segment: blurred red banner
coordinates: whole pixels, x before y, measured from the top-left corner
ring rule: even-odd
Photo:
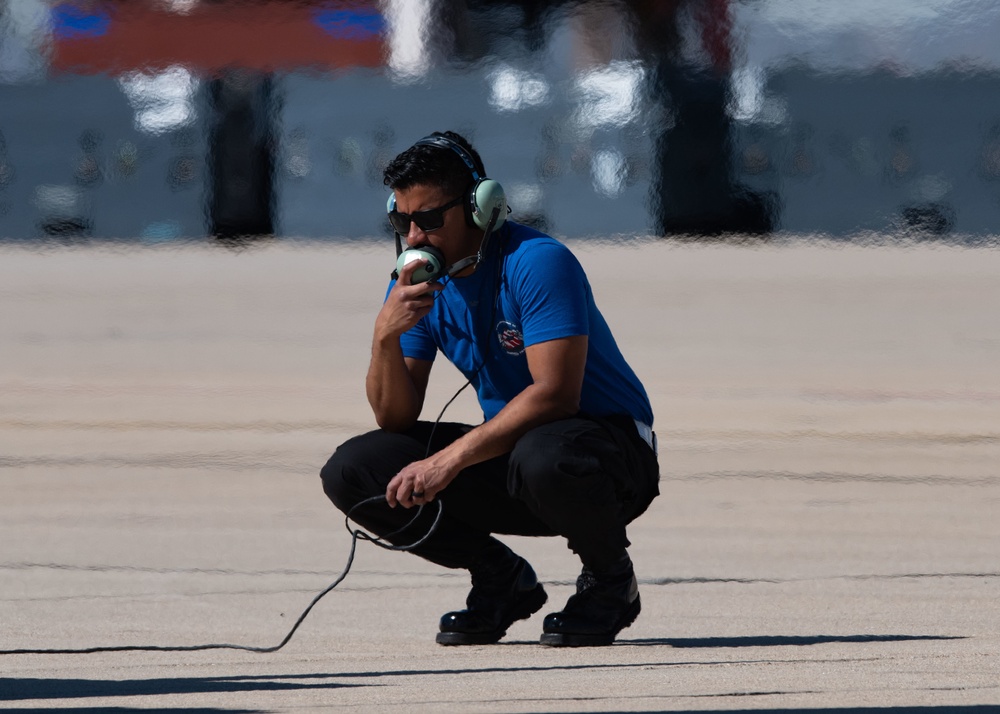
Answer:
[[[311,68],[321,71],[352,67],[379,67],[385,62],[384,21],[375,4],[260,0],[217,2],[169,2],[147,3],[121,0],[113,2],[66,2],[53,5],[53,44],[50,68],[55,72],[82,74],[119,74],[132,71],[156,71],[179,64],[198,74],[211,75],[236,67],[267,72]]]

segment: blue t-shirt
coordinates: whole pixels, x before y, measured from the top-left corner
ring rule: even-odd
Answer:
[[[588,350],[580,404],[582,411],[599,417],[621,413],[652,426],[653,417],[649,400],[643,386],[622,355],[607,324],[596,305],[590,285],[582,266],[568,248],[553,238],[522,225],[508,221],[492,237],[487,256],[470,277],[444,279],[430,312],[400,338],[404,357],[433,361],[438,350],[472,382],[487,421],[532,382],[524,349],[541,342],[578,335],[588,335]],[[503,250],[502,282],[497,300],[498,259],[497,242]]]

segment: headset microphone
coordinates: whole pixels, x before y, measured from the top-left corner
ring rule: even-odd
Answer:
[[[438,249],[430,246],[420,248],[408,249],[400,253],[397,258],[396,269],[392,275],[393,279],[397,279],[404,266],[416,260],[423,260],[425,264],[415,269],[411,277],[413,284],[433,281],[446,274],[444,256]]]

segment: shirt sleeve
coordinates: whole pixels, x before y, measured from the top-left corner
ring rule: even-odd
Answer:
[[[563,245],[554,241],[534,246],[515,261],[512,286],[519,309],[525,346],[566,337],[589,334],[588,304],[590,287],[582,267],[574,255]]]

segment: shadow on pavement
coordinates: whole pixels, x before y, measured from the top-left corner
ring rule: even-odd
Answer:
[[[262,675],[258,676],[214,677],[181,677],[125,680],[34,678],[0,678],[0,702],[89,698],[148,696],[171,694],[238,693],[297,690],[334,689],[373,685],[361,684],[343,684],[331,681],[313,682],[287,681],[291,679],[302,679],[302,676]],[[310,675],[310,678],[327,679],[333,675]],[[197,711],[184,708],[185,712]]]
[[[637,710],[601,710],[595,714],[628,714],[635,711],[641,711],[651,714],[668,711],[674,714],[753,714],[789,714],[793,712],[803,712],[807,714],[945,714],[951,712],[958,714],[997,714],[1000,710],[1000,705],[947,705],[933,706],[924,706],[807,708],[764,708],[742,709],[701,709]],[[545,710],[545,712],[533,712],[527,714],[561,714],[558,712]],[[773,695],[782,694],[781,692],[761,692],[760,695]]]
[[[376,684],[344,684],[334,680],[402,676],[523,671],[545,671],[602,668],[629,668],[637,666],[679,666],[678,662],[662,663],[601,663],[512,667],[493,667],[449,670],[445,669],[273,675],[251,675],[227,677],[182,677],[123,680],[36,678],[0,678],[0,702],[148,696],[195,693],[246,693],[251,692],[335,689],[364,686],[380,686]],[[954,636],[914,635],[868,635],[765,636],[685,638],[649,638],[619,641],[620,645],[663,646],[678,648],[710,648],[800,646],[834,643],[860,643],[966,639]],[[892,712],[896,714],[918,714],[925,711],[939,713],[947,707],[905,707],[901,708],[867,708],[813,709],[814,712]],[[963,712],[1000,712],[1000,707],[981,707],[969,706],[954,709]],[[178,708],[159,711],[210,712],[223,710]],[[537,645],[533,642],[508,642],[504,645]],[[120,707],[117,711],[131,711]],[[713,664],[701,662],[688,664]]]
[[[676,648],[725,648],[748,647],[801,646],[835,643],[863,643],[967,639],[961,636],[907,635],[824,635],[802,636],[755,636],[688,638],[663,638],[619,639],[620,644],[644,646],[668,646]]]
[[[264,710],[235,709],[223,708],[193,707],[148,708],[130,707],[70,707],[50,711],[69,712],[76,714],[129,714],[133,713],[150,714],[261,714]],[[46,711],[33,707],[33,711]]]

